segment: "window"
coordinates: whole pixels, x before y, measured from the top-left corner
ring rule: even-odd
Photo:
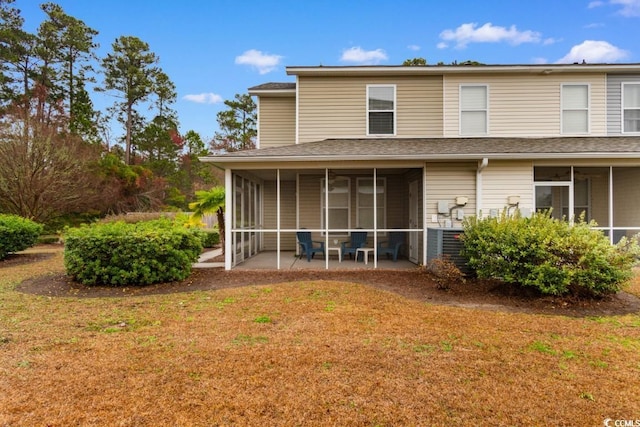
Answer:
[[[623,83],[622,99],[623,105],[623,132],[628,133],[633,133],[640,132],[640,83]]]
[[[583,134],[589,132],[589,86],[585,84],[563,84],[562,87],[561,101],[562,107],[561,133],[566,134]]]
[[[395,85],[367,85],[367,123],[368,135],[395,135]]]
[[[488,132],[488,87],[485,85],[474,86],[470,85],[462,85],[460,88],[460,135],[486,135]]]
[[[365,229],[374,229],[374,193],[373,178],[357,178],[357,227]],[[376,228],[381,229],[386,228],[386,178],[378,178],[375,191],[376,195],[377,224]]]
[[[322,228],[326,229],[327,227],[331,230],[344,230],[350,228],[349,218],[350,218],[349,204],[350,200],[350,180],[344,177],[329,178],[328,185],[328,227],[326,219],[326,199],[325,194],[327,187],[325,184],[326,180],[322,178],[321,205]]]

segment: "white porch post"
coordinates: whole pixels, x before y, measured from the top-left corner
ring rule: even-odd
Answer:
[[[374,167],[373,172],[373,205],[374,213],[373,217],[374,227],[374,238],[373,243],[374,251],[374,269],[378,268],[377,267],[377,258],[378,260],[377,251],[377,242],[378,238],[377,221],[377,168]],[[367,257],[367,254],[362,255]]]
[[[423,167],[423,180],[422,184],[423,194],[423,206],[422,219],[423,237],[422,265],[425,266],[427,265],[427,226],[428,228],[427,215],[427,163],[425,163]]]
[[[614,229],[613,231],[614,224],[614,220],[613,197],[613,166],[609,166],[609,192],[608,203],[609,225],[608,223],[609,231],[609,235],[610,243],[613,244],[614,242]]]
[[[234,206],[232,205],[233,199],[232,195],[234,190],[232,176],[232,170],[226,168],[225,173],[225,211],[224,215],[225,221],[225,270],[230,270],[232,266],[232,238],[233,218]]]
[[[329,169],[325,167],[325,179],[324,183],[325,187],[324,189],[325,205],[325,269],[329,270],[329,259],[328,254],[329,254],[328,250],[329,244],[329,218],[328,214],[329,212],[329,208],[328,204],[329,198],[328,193],[329,189],[329,185],[328,181],[329,177]]]
[[[280,169],[277,169],[276,172],[277,178],[276,176],[277,182],[277,201],[276,205],[277,215],[277,222],[276,226],[277,234],[277,267],[278,271],[281,267],[280,265],[281,259],[281,225],[281,195],[280,190],[281,192],[280,184],[281,186],[280,179]]]

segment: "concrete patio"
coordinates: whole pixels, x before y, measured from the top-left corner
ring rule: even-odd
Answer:
[[[325,260],[321,255],[317,255],[309,262],[305,256],[301,258],[293,251],[282,251],[280,259],[280,270],[322,270],[327,268]],[[239,264],[234,267],[235,270],[277,270],[277,251],[263,251]],[[371,251],[365,264],[361,255],[357,262],[352,258],[347,257],[341,262],[336,253],[331,253],[329,257],[328,270],[355,270],[362,269],[371,270],[375,268],[373,253]],[[377,269],[408,270],[417,268],[417,265],[405,259],[399,259],[395,262],[386,258],[386,256],[381,256],[377,264]],[[203,253],[199,258],[198,262],[193,265],[194,268],[224,268],[224,262],[209,262],[208,260],[212,259],[222,254],[222,250],[218,248]]]

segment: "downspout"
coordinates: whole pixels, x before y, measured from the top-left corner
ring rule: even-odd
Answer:
[[[483,170],[487,167],[489,159],[485,157],[480,161],[478,161],[478,166],[476,174],[476,215],[478,218],[481,214],[482,205],[483,189],[482,174]]]

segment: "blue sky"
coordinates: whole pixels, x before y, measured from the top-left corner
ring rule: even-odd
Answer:
[[[248,87],[268,82],[295,81],[285,73],[285,66],[345,65],[399,65],[407,58],[422,57],[430,63],[474,60],[489,64],[570,63],[578,61],[620,63],[640,62],[640,0],[451,0],[447,1],[371,0],[367,1],[263,0],[60,0],[55,2],[71,15],[98,31],[99,57],[106,56],[116,38],[123,35],[136,36],[150,45],[150,50],[160,57],[160,66],[177,87],[178,100],[175,106],[179,116],[181,133],[193,129],[208,141],[217,129],[216,114],[226,107],[221,103],[239,93],[246,93]],[[36,0],[16,0],[14,6],[21,10],[27,31],[35,31],[45,17]],[[107,96],[92,92],[95,107],[102,110],[114,101]],[[114,131],[114,140],[123,132],[117,127]]]

